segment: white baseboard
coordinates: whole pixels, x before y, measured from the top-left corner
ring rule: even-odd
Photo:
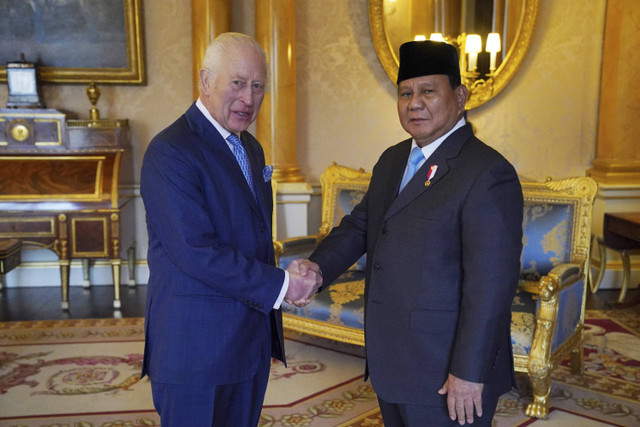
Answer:
[[[61,282],[58,262],[50,261],[48,262],[24,262],[10,272],[5,276],[7,288],[16,287],[33,287],[60,286]],[[91,263],[90,272],[90,286],[96,286],[113,285],[112,266],[107,260],[100,260]],[[83,274],[81,261],[75,260],[71,262],[69,282],[71,286],[84,286]],[[148,266],[145,260],[137,260],[135,268],[135,284],[147,284],[149,276]],[[122,259],[120,269],[120,281],[121,287],[128,286],[131,279],[127,261]]]

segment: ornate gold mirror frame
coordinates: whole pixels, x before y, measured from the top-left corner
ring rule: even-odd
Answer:
[[[468,84],[469,94],[466,106],[467,110],[478,107],[496,96],[514,76],[528,50],[536,18],[539,0],[523,0],[522,18],[515,38],[505,58],[492,75],[485,80],[477,80],[472,84]],[[393,83],[396,84],[398,72],[398,57],[391,44],[385,23],[384,14],[384,0],[369,0],[369,14],[370,28],[375,49],[382,66]]]

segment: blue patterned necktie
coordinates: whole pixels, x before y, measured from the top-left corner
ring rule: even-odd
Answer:
[[[399,192],[401,192],[414,175],[418,169],[418,166],[423,159],[424,159],[424,155],[422,151],[419,147],[414,147],[411,152],[410,157],[408,162],[408,166],[400,186]]]
[[[226,139],[233,145],[233,152],[235,157],[238,162],[253,195],[257,199],[255,194],[251,172],[250,165],[246,151],[237,135],[232,132]]]

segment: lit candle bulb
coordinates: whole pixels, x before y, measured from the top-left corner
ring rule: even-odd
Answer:
[[[445,42],[444,38],[442,34],[443,33],[431,33],[430,38],[431,41]]]
[[[465,47],[465,51],[469,56],[468,67],[468,71],[475,71],[477,67],[477,61],[478,53],[482,51],[481,43],[481,39],[479,35],[475,34],[470,34],[466,36]]]
[[[414,37],[414,41],[424,41],[426,40],[426,36],[424,35],[417,35]]]
[[[500,37],[498,33],[489,33],[487,40],[486,47],[485,51],[490,53],[490,72],[493,73],[496,68],[496,61],[497,53],[501,51],[501,46]]]

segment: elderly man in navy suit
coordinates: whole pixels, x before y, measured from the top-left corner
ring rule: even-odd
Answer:
[[[267,66],[265,53],[256,41],[244,34],[226,33],[216,38],[206,51],[200,76],[200,97],[180,118],[153,138],[145,154],[141,175],[141,192],[145,207],[149,241],[148,261],[150,272],[145,319],[146,337],[142,376],[148,375],[151,381],[153,400],[163,426],[257,426],[265,394],[272,356],[284,361],[282,321],[280,306],[283,300],[304,301],[315,291],[316,279],[313,273],[303,277],[296,272],[296,263],[288,272],[275,267],[271,228],[272,209],[271,168],[266,166],[263,150],[257,140],[246,131],[257,115],[265,93]]]
[[[516,171],[504,157],[475,137],[471,126],[464,118],[467,89],[461,82],[456,48],[446,43],[424,41],[406,43],[400,47],[397,106],[401,125],[412,137],[386,150],[375,165],[369,189],[362,201],[323,241],[306,262],[300,264],[300,271],[322,272],[325,287],[366,252],[367,256],[365,287],[365,336],[368,374],[378,397],[385,426],[446,426],[469,423],[490,427],[499,396],[515,385],[510,337],[510,306],[517,287],[522,239],[523,196]]]

